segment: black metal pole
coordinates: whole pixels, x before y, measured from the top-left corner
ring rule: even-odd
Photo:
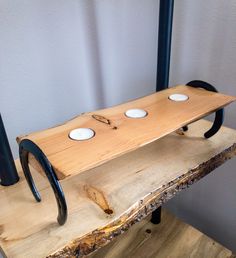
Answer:
[[[159,13],[159,20],[158,43],[158,47],[157,68],[156,91],[162,90],[168,87],[169,81],[169,74],[170,60],[171,48],[172,26],[173,18],[174,4],[174,0],[160,0]],[[161,206],[152,213],[151,223],[155,224],[159,224],[161,220]]]
[[[0,115],[0,181],[1,185],[8,186],[14,184],[19,181],[19,176],[18,176],[13,157],[11,151],[10,147],[6,133],[2,119],[1,114]]]
[[[159,22],[158,43],[158,49],[157,70],[156,91],[159,91],[168,87],[169,81],[169,72],[170,62],[171,46],[172,28],[173,16],[174,4],[174,0],[160,0],[159,15]]]
[[[161,221],[161,212],[162,206],[158,207],[154,212],[153,210],[152,215],[151,222],[154,224],[159,224]]]

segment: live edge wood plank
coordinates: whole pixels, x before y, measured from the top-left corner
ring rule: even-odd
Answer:
[[[68,222],[63,226],[59,226],[56,222],[57,208],[55,204],[55,199],[47,180],[38,173],[34,173],[35,180],[42,197],[42,203],[35,203],[18,164],[21,178],[19,183],[10,187],[0,186],[0,244],[7,256],[15,258],[70,257],[82,257],[104,246],[119,235],[128,230],[132,225],[148,216],[151,212],[178,193],[203,177],[229,159],[236,155],[236,130],[224,127],[213,137],[207,140],[203,138],[203,134],[211,125],[209,121],[201,120],[190,125],[188,132],[183,135],[173,133],[159,140],[88,171],[62,181],[62,186],[66,195],[68,206]]]
[[[113,107],[88,113],[83,114],[66,123],[63,125],[46,130],[30,134],[24,137],[19,137],[18,141],[24,138],[30,139],[38,145],[46,155],[54,168],[59,179],[63,179],[67,177],[75,175],[104,163],[114,158],[150,143],[178,129],[187,124],[197,120],[218,109],[236,100],[235,97],[225,95],[183,85],[179,85],[145,97]],[[77,141],[71,140],[68,136],[71,130],[80,127],[86,127],[95,130],[95,137],[87,141]],[[124,115],[125,111],[133,108],[140,108],[146,110],[148,115],[141,119],[130,119]],[[190,98],[184,102],[177,102],[169,100],[168,96],[175,93],[185,94]],[[33,166],[35,166],[34,160],[31,156],[30,161]]]

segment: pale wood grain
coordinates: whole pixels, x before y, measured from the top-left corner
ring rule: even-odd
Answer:
[[[189,132],[184,135],[174,133],[144,147],[113,160],[79,175],[61,181],[66,197],[68,205],[68,222],[63,226],[59,226],[56,221],[57,209],[54,196],[47,180],[38,173],[32,172],[42,197],[42,203],[36,203],[33,198],[24,178],[20,171],[20,182],[15,185],[8,187],[0,186],[0,244],[9,257],[18,258],[69,257],[78,257],[91,252],[103,246],[137,222],[144,218],[160,205],[170,199],[179,191],[189,186],[236,154],[236,131],[228,128],[224,127],[213,137],[208,140],[201,138],[203,134],[212,123],[202,120],[190,125]],[[95,201],[95,198],[91,198],[93,192],[102,200]],[[114,212],[107,215],[104,209],[108,207]],[[91,190],[91,195],[88,197],[85,186]]]
[[[88,258],[190,258],[232,258],[232,252],[213,240],[191,226],[184,223],[165,210],[162,210],[162,219],[160,225],[155,225],[150,222],[150,218],[149,216],[141,222],[134,225],[131,229],[103,248],[100,249],[93,254],[88,256]]]
[[[28,135],[24,137],[19,137],[18,141],[25,138],[33,140],[42,150],[46,155],[54,168],[59,179],[63,179],[70,176],[75,175],[99,165],[107,161],[152,142],[178,129],[185,125],[197,120],[214,111],[236,100],[236,98],[217,93],[211,92],[182,85],[182,86],[173,87],[151,95],[114,107],[84,114],[70,121],[63,125],[39,132]],[[95,137],[87,141],[77,141],[71,140],[68,136],[70,131],[79,127],[83,127],[92,128],[96,133]],[[126,110],[131,108],[140,108],[146,110],[149,114],[145,118],[139,119],[133,119],[127,118],[124,114]],[[188,95],[189,99],[184,102],[175,102],[168,99],[168,96],[174,93],[180,93]],[[36,168],[34,160],[30,157],[30,163]]]

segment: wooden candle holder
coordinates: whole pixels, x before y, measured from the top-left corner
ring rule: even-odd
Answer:
[[[206,83],[198,81],[192,81],[187,86],[181,85],[164,90],[160,92],[113,107],[83,114],[64,124],[53,128],[23,136],[17,138],[19,145],[20,159],[25,176],[31,190],[37,202],[41,200],[40,195],[36,188],[30,172],[29,163],[37,170],[48,178],[55,195],[58,206],[58,222],[61,226],[66,222],[67,216],[67,206],[64,194],[59,181],[79,174],[124,154],[132,151],[159,139],[181,128],[187,131],[187,125],[213,112],[216,112],[216,117],[212,127],[204,134],[205,138],[209,138],[215,134],[220,128],[223,122],[223,107],[236,100],[236,97],[228,96],[215,92],[215,88]],[[91,128],[95,133],[94,137],[88,140],[82,141],[78,141],[72,140],[69,136],[70,132],[77,128]],[[136,119],[127,117],[125,113],[127,110],[136,108],[141,109],[148,113],[145,117]],[[169,98],[173,94],[183,94],[189,98],[184,101],[174,101]]]

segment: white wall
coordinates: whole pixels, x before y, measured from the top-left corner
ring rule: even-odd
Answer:
[[[154,0],[140,1],[131,0],[127,1],[103,0],[93,1],[77,0],[61,1],[55,0],[46,1],[34,0],[9,1],[1,0],[0,6],[0,108],[14,153],[17,154],[17,146],[15,142],[15,136],[50,127],[56,124],[61,123],[80,113],[115,104],[150,93],[155,90],[155,80],[157,41],[157,25],[158,2]]]
[[[155,90],[157,37],[158,0],[119,0],[68,0],[32,1],[28,0],[14,1],[0,0],[0,108],[14,153],[17,154],[16,136],[55,125],[73,117],[78,113],[112,105],[147,94]],[[202,79],[214,84],[223,92],[236,95],[235,83],[236,79],[235,67],[236,63],[236,2],[232,0],[175,0],[172,61],[171,66],[171,84],[185,83],[193,79]],[[236,250],[236,181],[235,170],[236,160],[232,160],[188,190],[169,202],[168,207],[179,216],[232,249]],[[236,128],[236,105],[227,108],[226,125]]]
[[[206,1],[202,0],[177,0],[175,3],[175,10],[173,34],[173,45],[170,84],[185,83],[193,79],[201,79],[209,82],[216,86],[219,91],[236,96],[236,1],[230,0],[210,0]],[[236,175],[235,171],[236,163],[236,159],[228,162],[219,168],[189,189],[185,191],[168,203],[168,207],[184,220],[190,223],[236,252]],[[236,128],[236,103],[226,108],[225,125]]]

